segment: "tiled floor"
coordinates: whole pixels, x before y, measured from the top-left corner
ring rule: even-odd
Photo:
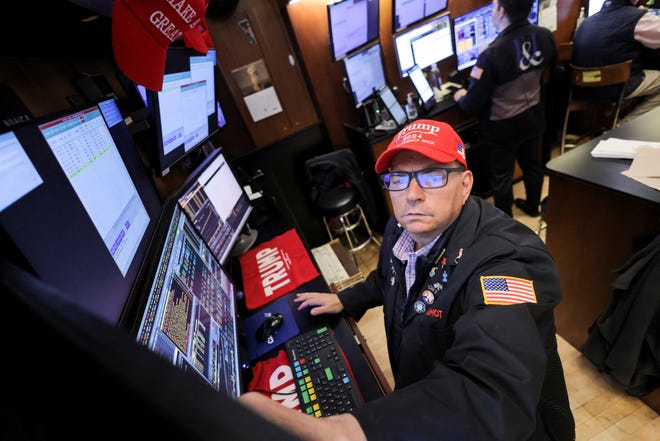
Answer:
[[[576,423],[576,441],[612,441],[616,440],[653,441],[660,441],[660,416],[638,399],[628,395],[610,381],[609,376],[602,374],[575,348],[558,336],[559,353],[563,363],[570,401]],[[393,384],[383,329],[382,308],[376,308],[369,311],[358,323],[360,330],[389,382]],[[366,249],[358,253],[358,258],[362,271],[366,274],[376,266],[377,246],[370,244]],[[530,218],[514,207],[514,218],[529,226],[532,230],[537,231],[539,218]],[[525,197],[521,182],[514,186],[515,197]],[[547,177],[543,194],[547,195]],[[545,230],[541,230],[541,238],[545,240]]]

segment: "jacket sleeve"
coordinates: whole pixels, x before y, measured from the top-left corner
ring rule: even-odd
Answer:
[[[493,94],[493,90],[495,86],[493,76],[494,70],[490,64],[487,55],[488,51],[484,51],[479,56],[476,64],[472,69],[470,74],[468,92],[458,102],[459,107],[465,112],[469,114],[476,115],[480,114],[489,103]]]
[[[548,337],[554,338],[553,309],[560,299],[559,283],[550,255],[538,249],[530,251],[522,244],[508,256],[489,260],[490,265],[478,267],[464,285],[465,291],[459,303],[464,312],[453,325],[454,339],[441,361],[437,362],[427,377],[377,400],[368,403],[355,413],[369,440],[413,439],[418,440],[448,439],[453,440],[529,440],[536,429],[536,411],[544,381],[546,369],[545,342]],[[509,305],[485,305],[480,279],[480,275],[504,275],[533,280],[538,303],[525,303]]]

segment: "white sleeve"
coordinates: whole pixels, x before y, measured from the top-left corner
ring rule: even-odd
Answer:
[[[634,38],[643,45],[649,48],[654,49],[660,48],[660,16],[647,12],[640,19],[634,29]]]

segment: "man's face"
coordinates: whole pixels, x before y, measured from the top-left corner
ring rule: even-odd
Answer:
[[[471,191],[473,181],[473,177],[470,171],[452,172],[448,174],[448,182],[444,187],[427,189],[420,187],[416,179],[412,179],[409,185],[405,190],[389,192],[394,214],[397,220],[412,236],[419,247],[423,246],[443,232],[451,225],[458,216]],[[458,162],[448,163],[439,163],[415,152],[404,150],[394,156],[390,164],[390,171],[404,171],[409,172],[437,167],[450,168],[459,166]]]

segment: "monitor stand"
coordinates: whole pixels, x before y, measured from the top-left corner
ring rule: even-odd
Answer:
[[[256,241],[258,234],[258,230],[250,228],[249,224],[247,222],[244,228],[234,245],[230,253],[230,256],[235,257],[243,254],[247,251],[253,246]]]

